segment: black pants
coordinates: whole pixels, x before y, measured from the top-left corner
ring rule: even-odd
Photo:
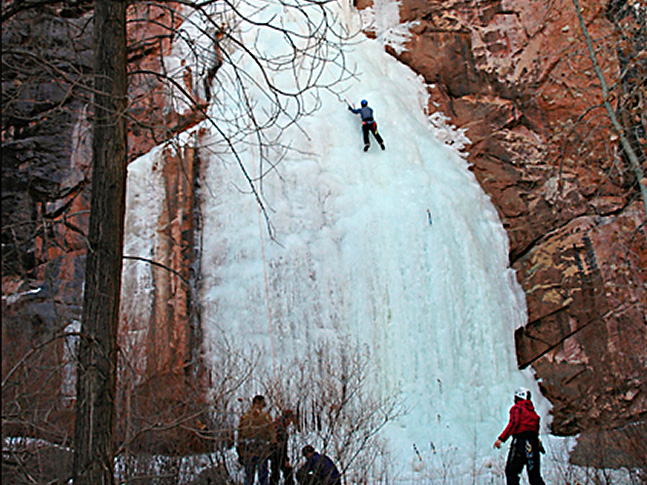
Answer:
[[[279,485],[280,473],[284,474],[283,475],[285,485],[294,485],[294,480],[293,469],[288,463],[287,454],[283,454],[278,450],[271,455],[271,464],[270,485]]]
[[[377,131],[377,126],[375,122],[363,122],[362,127],[364,144],[369,146],[369,133],[373,133],[374,137],[381,146],[383,143],[383,139]]]
[[[520,475],[525,465],[530,485],[545,485],[540,473],[540,456],[538,435],[532,433],[525,433],[513,437],[508,456],[505,470],[507,485],[518,485],[520,482]]]

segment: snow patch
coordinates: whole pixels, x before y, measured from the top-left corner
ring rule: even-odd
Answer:
[[[399,12],[401,2],[396,0],[375,0],[372,6],[366,8],[360,11],[363,26],[365,31],[374,33],[378,41],[383,45],[391,48],[399,55],[406,50],[406,44],[411,38],[411,34],[410,29],[420,23],[417,21],[401,23]]]

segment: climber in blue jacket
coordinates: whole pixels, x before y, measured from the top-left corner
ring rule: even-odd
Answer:
[[[373,113],[373,109],[368,106],[368,103],[365,99],[360,102],[361,107],[356,109],[349,105],[348,108],[353,114],[359,114],[362,120],[362,128],[364,144],[364,151],[366,152],[370,146],[369,137],[369,132],[371,132],[379,144],[382,150],[385,150],[385,146],[382,138],[377,130],[377,125],[374,119]]]

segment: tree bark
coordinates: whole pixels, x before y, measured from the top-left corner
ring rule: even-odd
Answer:
[[[79,351],[75,437],[74,484],[114,484],[113,470],[117,345],[117,332],[121,284],[126,190],[127,147],[125,111],[127,90],[126,63],[126,2],[118,0],[95,0],[94,13],[95,78],[94,82],[93,161],[91,208],[89,226],[81,336]]]

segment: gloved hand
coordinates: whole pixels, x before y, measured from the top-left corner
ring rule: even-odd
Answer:
[[[347,105],[349,111],[352,111],[353,108],[349,105]]]

